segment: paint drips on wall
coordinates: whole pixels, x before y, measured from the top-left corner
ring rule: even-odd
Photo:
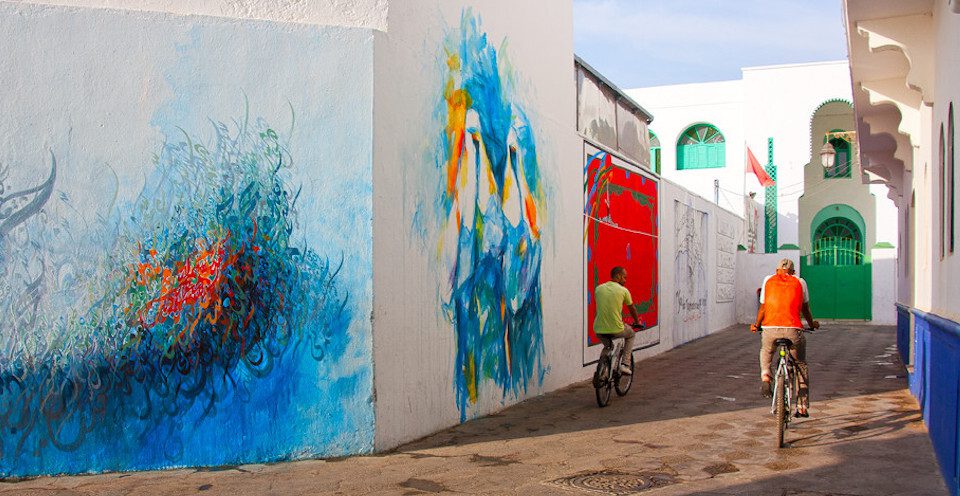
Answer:
[[[524,393],[533,380],[539,385],[544,376],[540,273],[541,265],[541,222],[545,202],[533,128],[515,91],[514,70],[504,58],[503,47],[496,49],[481,28],[481,21],[468,9],[463,12],[459,28],[447,36],[444,54],[446,71],[443,98],[437,112],[442,128],[438,141],[437,166],[441,177],[436,205],[441,226],[437,253],[449,279],[442,295],[444,315],[453,326],[456,337],[455,393],[462,421],[466,419],[468,408],[476,404],[486,383],[493,382],[505,395]]]

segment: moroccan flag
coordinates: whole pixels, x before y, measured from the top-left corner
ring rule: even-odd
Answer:
[[[762,186],[767,187],[773,186],[775,182],[766,172],[752,152],[749,147],[746,147],[747,151],[747,158],[746,171],[751,172],[755,175]]]

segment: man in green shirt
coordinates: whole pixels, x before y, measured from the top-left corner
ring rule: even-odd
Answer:
[[[621,374],[630,374],[629,359],[632,352],[635,329],[625,329],[622,314],[622,309],[625,304],[634,320],[634,328],[642,328],[638,314],[633,304],[629,290],[624,286],[627,276],[627,272],[625,268],[618,266],[611,270],[611,280],[596,287],[594,293],[596,308],[596,314],[593,326],[594,332],[604,345],[604,353],[612,346],[612,340],[618,338],[625,338],[625,345],[621,352],[621,363],[620,368]]]

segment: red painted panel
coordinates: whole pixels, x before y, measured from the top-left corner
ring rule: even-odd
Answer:
[[[610,270],[616,265],[624,266],[628,273],[627,287],[642,319],[649,328],[657,325],[659,308],[658,289],[658,184],[655,180],[616,165],[612,156],[604,151],[587,156],[585,171],[585,234],[587,269],[586,278],[588,343],[592,345],[599,342],[592,329],[595,312],[592,289],[609,280]]]

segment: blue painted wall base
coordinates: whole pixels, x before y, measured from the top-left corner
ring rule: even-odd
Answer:
[[[910,390],[919,401],[941,471],[952,496],[957,496],[960,491],[960,462],[957,455],[960,450],[960,416],[958,412],[958,399],[960,395],[960,324],[942,317],[915,309],[910,309],[914,316],[915,348],[914,370],[910,377]],[[900,335],[900,323],[898,318],[898,343]]]

